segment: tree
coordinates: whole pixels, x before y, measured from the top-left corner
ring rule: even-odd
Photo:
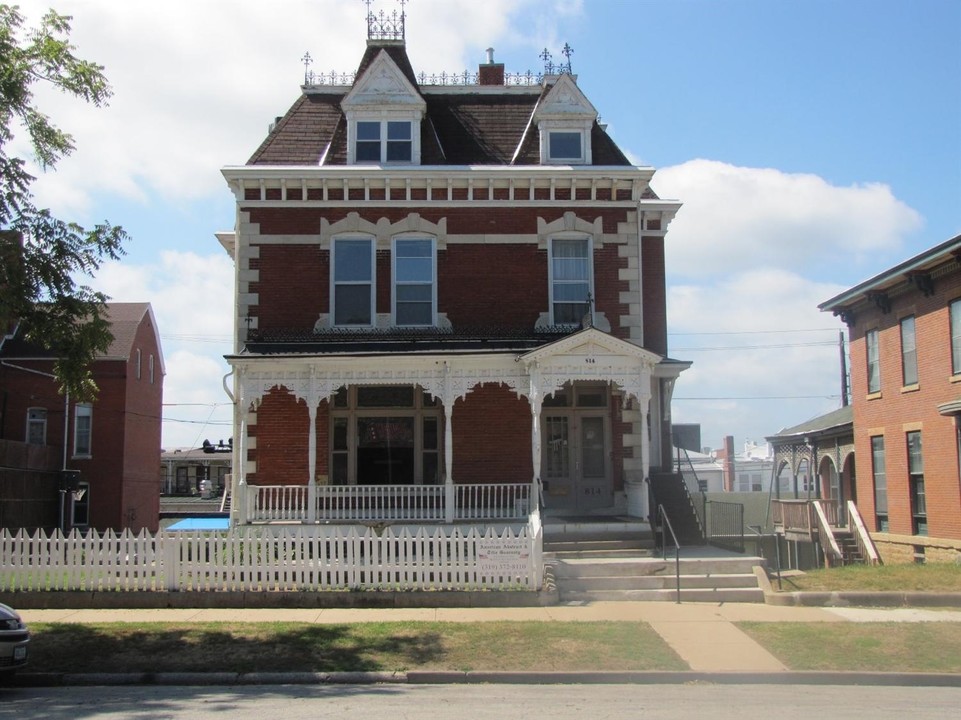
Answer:
[[[73,139],[36,108],[32,90],[36,83],[46,83],[98,107],[105,105],[112,93],[101,66],[74,56],[75,47],[69,41],[71,17],[48,11],[36,27],[26,32],[19,7],[0,4],[0,326],[19,319],[27,341],[41,346],[55,355],[54,372],[63,391],[82,401],[92,399],[97,391],[89,366],[93,359],[107,350],[113,338],[105,316],[108,297],[81,283],[84,277],[91,277],[106,259],[119,259],[128,236],[122,228],[105,222],[90,229],[57,218],[47,209],[36,208],[30,188],[35,179],[22,158],[7,154],[17,128],[27,133],[37,163],[43,171],[53,169],[59,160],[74,150]]]

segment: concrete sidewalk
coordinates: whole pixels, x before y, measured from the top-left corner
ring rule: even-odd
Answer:
[[[715,604],[707,603],[594,602],[583,604],[512,608],[321,609],[213,609],[101,610],[87,609],[25,610],[20,613],[26,623],[64,623],[143,622],[178,623],[201,622],[294,622],[328,624],[425,621],[450,622],[479,622],[502,621],[554,622],[632,621],[648,623],[689,666],[692,672],[717,673],[787,673],[785,666],[757,643],[736,627],[734,623],[744,621],[771,622],[961,622],[961,612],[913,609],[870,609],[777,606],[748,603]]]

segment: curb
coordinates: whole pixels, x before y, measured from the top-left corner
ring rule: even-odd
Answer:
[[[408,672],[252,673],[104,673],[79,674],[55,673],[22,673],[7,682],[6,687],[129,686],[140,685],[171,686],[334,685],[415,684],[635,684],[642,685],[702,683],[706,684],[823,685],[862,686],[961,687],[961,674],[917,673],[792,671],[775,673],[753,672],[717,672],[636,671],[614,672],[580,671],[570,672],[412,671]]]
[[[759,586],[763,591],[765,604],[780,606],[819,607],[886,607],[961,608],[961,593],[948,592],[886,591],[795,591],[791,592],[775,591],[764,567],[756,566],[754,570]]]
[[[530,591],[333,591],[305,592],[265,591],[224,591],[218,592],[196,591],[48,591],[17,590],[3,593],[3,602],[20,610],[75,609],[305,609],[383,609],[543,607],[557,605],[559,600],[556,590]]]

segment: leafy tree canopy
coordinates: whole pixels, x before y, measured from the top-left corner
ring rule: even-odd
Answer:
[[[35,178],[28,172],[25,160],[7,153],[17,131],[26,132],[37,164],[44,170],[52,170],[60,159],[74,151],[73,139],[35,106],[33,90],[37,83],[46,83],[96,106],[105,106],[112,93],[101,66],[74,56],[75,47],[69,41],[71,18],[49,10],[34,29],[26,29],[18,7],[0,3],[0,328],[19,319],[27,341],[39,345],[56,355],[54,370],[63,391],[83,400],[91,400],[97,391],[89,366],[93,359],[107,350],[112,340],[109,324],[105,318],[107,297],[76,280],[92,276],[105,259],[119,259],[128,236],[122,228],[105,222],[90,229],[56,218],[48,209],[36,208],[30,188]]]

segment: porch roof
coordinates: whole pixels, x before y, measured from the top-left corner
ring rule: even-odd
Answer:
[[[299,355],[306,356],[395,354],[446,353],[526,352],[554,342],[575,332],[574,328],[554,326],[536,329],[530,328],[480,327],[470,328],[383,328],[365,329],[321,328],[316,331],[281,329],[254,333],[245,345],[241,358],[253,355]]]

